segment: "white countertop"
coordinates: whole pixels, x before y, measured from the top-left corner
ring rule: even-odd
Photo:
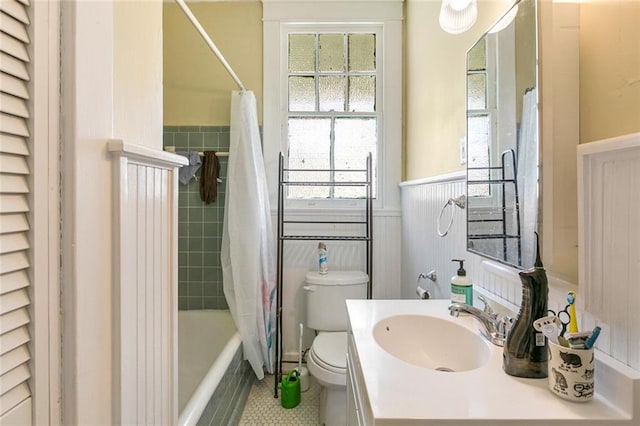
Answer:
[[[609,382],[601,377],[604,371],[611,375],[610,363],[601,366],[602,354],[596,353],[595,395],[592,401],[585,403],[568,402],[557,397],[547,389],[547,379],[525,379],[507,375],[502,369],[502,348],[489,343],[491,355],[488,363],[478,369],[462,372],[442,372],[414,366],[390,355],[375,342],[372,331],[376,323],[384,318],[401,314],[413,314],[433,316],[459,323],[479,334],[477,321],[469,316],[451,317],[447,308],[451,302],[447,300],[348,300],[347,305],[351,328],[370,406],[376,425],[444,424],[505,425],[512,424],[517,420],[518,425],[588,424],[592,426],[617,424],[640,425],[640,409],[637,402],[640,391],[640,374],[628,368],[629,381],[621,383],[625,389],[616,389],[617,394],[608,400],[599,388],[599,381]],[[610,388],[612,383],[607,383],[602,387]]]

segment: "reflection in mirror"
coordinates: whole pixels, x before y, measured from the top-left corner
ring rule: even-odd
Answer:
[[[519,268],[530,268],[534,265],[535,235],[538,225],[538,161],[537,42],[536,0],[521,0],[478,41],[467,53],[467,220],[468,250]]]

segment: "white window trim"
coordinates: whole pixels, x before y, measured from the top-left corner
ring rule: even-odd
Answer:
[[[281,40],[285,41],[281,44],[281,60],[285,62],[281,64],[281,69],[288,70],[288,36],[293,33],[315,33],[319,34],[334,33],[365,33],[376,34],[376,52],[382,52],[382,43],[383,29],[382,24],[357,23],[339,24],[332,23],[328,24],[290,23],[281,24]],[[341,209],[358,208],[363,205],[361,199],[323,199],[319,198],[309,199],[296,199],[284,198],[285,205],[288,209],[323,208]],[[371,114],[377,120],[377,152],[380,152],[384,144],[380,135],[384,135],[384,101],[382,87],[378,82],[384,81],[382,67],[378,64],[375,75],[376,79],[376,111]],[[284,127],[281,151],[286,153],[288,148],[287,139],[287,123],[290,115],[296,115],[296,112],[290,112],[284,107],[280,120]],[[281,98],[288,105],[288,87],[286,83],[288,72],[280,76],[283,80],[281,87],[283,91]],[[373,177],[379,182],[384,182],[384,177],[378,168],[377,175]],[[373,164],[374,170],[377,165]],[[359,177],[364,175],[358,173]]]
[[[402,0],[376,1],[351,0],[335,2],[319,1],[281,0],[277,1],[263,0],[263,49],[264,85],[263,146],[271,206],[277,206],[278,182],[278,155],[286,150],[286,123],[282,122],[287,107],[286,90],[282,76],[286,71],[286,59],[282,47],[286,40],[286,28],[296,24],[322,24],[323,29],[332,24],[356,24],[382,27],[381,38],[382,60],[378,65],[382,79],[378,83],[383,104],[380,111],[384,114],[384,122],[379,124],[378,179],[378,195],[374,203],[374,210],[398,210],[400,206],[400,195],[398,185],[401,179],[402,97]],[[325,201],[334,209],[341,200]],[[317,204],[312,207],[308,207],[311,211],[318,208]],[[347,205],[344,209],[353,209],[353,206]]]

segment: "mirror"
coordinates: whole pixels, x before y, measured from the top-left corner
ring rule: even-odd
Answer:
[[[531,268],[535,260],[535,233],[538,228],[538,168],[539,160],[537,38],[537,0],[520,0],[467,52],[467,246],[469,251],[521,269]]]

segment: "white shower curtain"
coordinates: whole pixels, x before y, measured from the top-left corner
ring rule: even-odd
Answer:
[[[537,231],[538,215],[538,144],[537,100],[536,89],[531,89],[523,97],[523,106],[519,134],[517,183],[519,192],[522,259],[522,267],[531,268],[535,262],[536,247],[534,231]]]
[[[244,354],[259,380],[264,377],[264,370],[273,374],[275,318],[275,300],[276,294],[274,244],[268,195],[257,117],[255,96],[252,91],[232,92],[230,140],[221,255],[224,293],[234,320],[242,338]]]

